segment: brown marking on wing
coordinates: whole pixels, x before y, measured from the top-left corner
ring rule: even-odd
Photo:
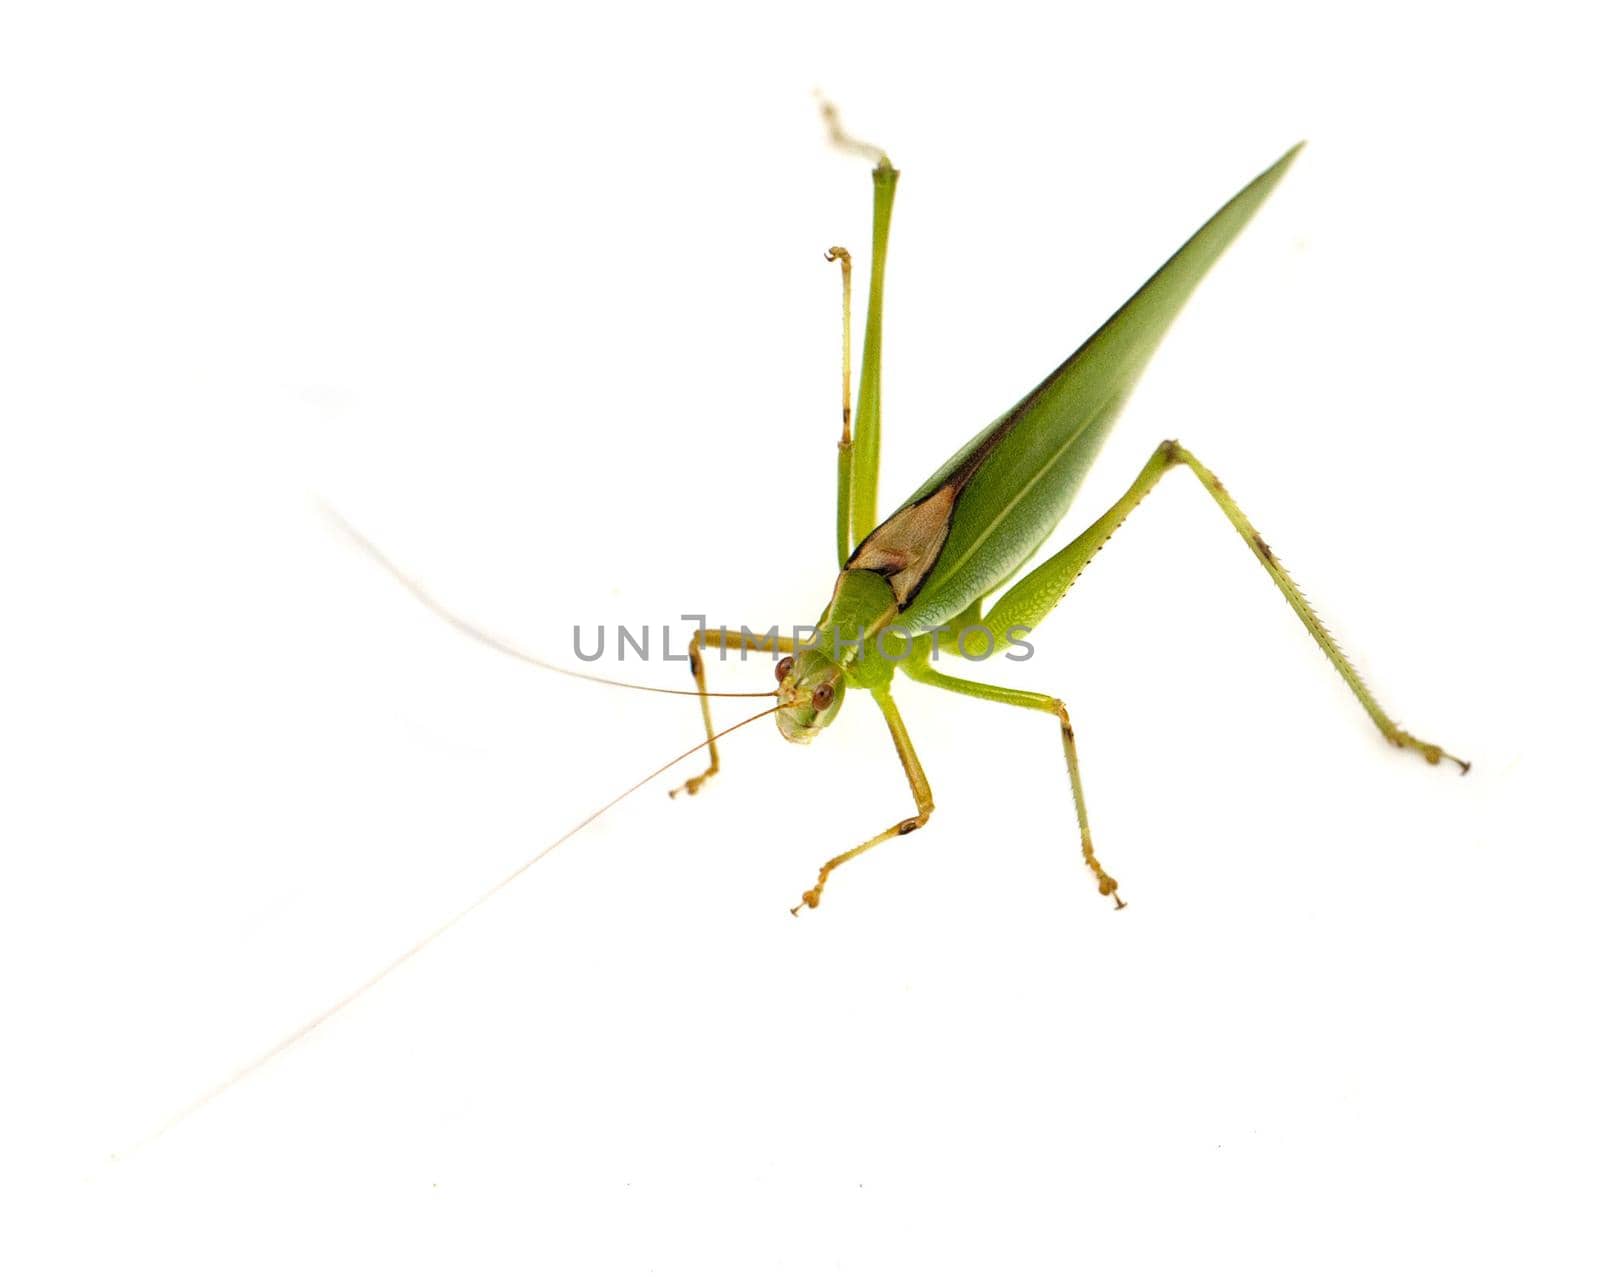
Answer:
[[[947,484],[920,502],[902,509],[883,523],[858,547],[846,568],[877,572],[888,581],[899,607],[903,609],[918,587],[931,571],[947,536],[958,491],[956,484]]]
[[[1021,419],[1023,412],[1043,389],[1041,385],[995,425],[983,439],[949,476],[943,485],[921,501],[892,514],[859,545],[845,567],[878,572],[890,583],[899,610],[904,612],[931,573],[948,536],[958,498],[1001,442],[1009,435]]]

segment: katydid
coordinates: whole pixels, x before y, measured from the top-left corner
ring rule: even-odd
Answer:
[[[850,316],[851,257],[839,247],[826,255],[841,266],[844,311],[842,401],[835,536],[840,572],[811,639],[803,643],[770,630],[697,629],[688,647],[694,690],[615,685],[699,697],[706,737],[598,809],[456,913],[352,992],[172,1118],[168,1129],[307,1035],[621,800],[704,748],[709,765],[671,792],[696,794],[720,768],[718,740],[769,715],[790,742],[809,742],[836,718],[851,687],[869,693],[887,723],[916,811],[824,863],[792,912],[818,905],[830,876],[843,864],[890,839],[926,826],[934,808],[932,791],[890,690],[894,673],[949,692],[1048,714],[1057,720],[1083,858],[1101,893],[1123,907],[1117,882],[1103,867],[1092,842],[1072,723],[1059,697],[957,677],[934,667],[938,656],[968,656],[962,635],[980,630],[988,654],[1019,639],[1056,608],[1090,559],[1169,470],[1184,466],[1201,482],[1387,740],[1436,764],[1449,757],[1465,773],[1470,765],[1401,729],[1380,706],[1258,532],[1212,472],[1174,439],[1160,444],[1125,493],[1066,546],[1012,582],[1060,521],[1147,361],[1193,289],[1273,190],[1301,149],[1293,147],[1223,206],[1082,346],[1007,412],[977,434],[880,523],[877,511],[884,269],[898,173],[883,152],[845,135],[831,107],[823,108],[835,144],[874,159],[872,257],[860,379],[852,406]],[[708,647],[778,650],[777,689],[764,692],[711,692],[702,653]],[[469,636],[542,669],[558,669],[450,613],[343,520],[333,516],[346,532],[427,606]],[[718,733],[712,724],[712,697],[770,698],[776,703]],[[592,682],[616,681],[566,670]]]
[[[809,742],[838,715],[849,687],[868,691],[884,717],[911,791],[915,812],[825,863],[793,912],[818,905],[830,876],[841,865],[889,839],[922,829],[934,810],[932,791],[889,689],[897,669],[913,680],[962,695],[1046,713],[1058,719],[1082,856],[1101,893],[1123,908],[1117,882],[1103,867],[1093,845],[1072,723],[1060,698],[953,676],[933,667],[939,656],[963,657],[962,632],[980,630],[986,657],[1035,626],[1059,604],[1085,566],[1169,469],[1184,466],[1202,483],[1388,741],[1435,764],[1448,757],[1465,773],[1470,765],[1405,731],[1383,710],[1268,546],[1214,474],[1175,439],[1161,443],[1122,497],[1069,544],[1011,585],[1010,581],[1059,523],[1150,356],[1196,285],[1270,194],[1302,148],[1294,146],[1223,206],[1088,340],[1018,403],[971,439],[881,523],[876,513],[884,269],[898,173],[883,152],[844,134],[831,107],[823,109],[836,145],[875,158],[871,273],[859,387],[852,415],[850,396],[850,256],[832,248],[827,257],[841,264],[844,289],[843,431],[839,446],[836,534],[840,573],[811,640],[774,639],[786,656],[777,664],[780,732],[791,742]],[[702,647],[751,647],[750,631],[702,630],[691,640],[691,666],[699,691],[707,691]],[[710,765],[674,791],[695,794],[721,765],[708,700],[702,699]]]

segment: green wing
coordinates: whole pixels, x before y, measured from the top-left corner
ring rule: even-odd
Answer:
[[[1265,200],[1301,149],[1298,144],[1235,196],[1178,250],[1099,330],[1025,398],[956,453],[896,512],[896,516],[947,488],[956,494],[947,534],[935,561],[902,607],[899,623],[918,633],[943,623],[1005,581],[1029,558],[1062,518],[1148,359],[1197,284]]]

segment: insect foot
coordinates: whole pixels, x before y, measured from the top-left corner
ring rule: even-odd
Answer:
[[[1118,893],[1119,883],[1104,871],[1089,840],[1086,836],[1083,841],[1083,856],[1089,868],[1097,878],[1099,893],[1103,896],[1110,896],[1115,902],[1115,909],[1120,910],[1126,907],[1126,902],[1122,901]]]
[[[872,842],[855,849],[826,863],[821,869],[814,887],[803,893],[801,903],[791,909],[792,916],[798,916],[802,908],[817,909],[826,882],[834,869],[889,835],[885,834]]]
[[[821,884],[803,893],[801,904],[794,906],[790,911],[792,916],[798,916],[802,907],[815,909],[819,905],[821,893]]]
[[[697,794],[703,785],[714,775],[714,771],[709,770],[696,776],[689,778],[682,784],[669,791],[669,798],[675,799],[681,793],[686,793],[690,796]]]
[[[1448,759],[1459,767],[1461,775],[1466,775],[1470,771],[1471,765],[1470,761],[1463,760],[1451,754],[1434,744],[1420,740],[1405,731],[1396,729],[1393,734],[1385,733],[1390,743],[1399,748],[1412,748],[1417,750],[1429,765],[1437,765],[1444,759]]]

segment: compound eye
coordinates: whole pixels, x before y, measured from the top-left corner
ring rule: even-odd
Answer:
[[[831,683],[823,683],[813,691],[811,701],[813,710],[820,712],[824,711],[832,704],[835,694],[835,689]]]
[[[787,678],[793,667],[795,659],[791,656],[784,656],[777,664],[775,668],[776,679],[780,683]]]

